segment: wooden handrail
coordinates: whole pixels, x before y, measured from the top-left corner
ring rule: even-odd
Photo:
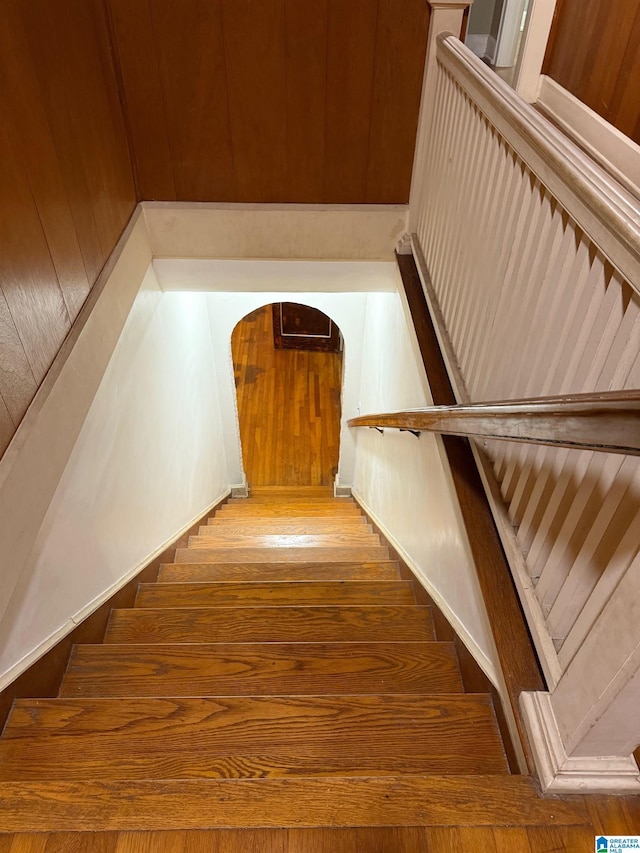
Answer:
[[[640,456],[640,390],[632,390],[480,403],[455,406],[440,406],[356,417],[347,421],[350,427],[392,428],[415,431],[428,431],[453,435],[504,440]]]

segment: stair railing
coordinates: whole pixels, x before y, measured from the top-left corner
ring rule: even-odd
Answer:
[[[554,414],[546,411],[509,423],[509,404],[550,397],[572,406],[584,392],[636,394],[640,383],[640,202],[482,63],[451,32],[460,33],[465,1],[430,0],[431,20],[410,206],[411,249],[457,403],[472,409],[442,412],[438,417],[485,440],[471,443],[492,511],[548,685],[548,693],[534,689],[523,694],[521,702],[538,773],[546,790],[640,792],[640,773],[632,755],[640,743],[640,464],[637,451],[638,411],[632,406],[621,436],[605,412]],[[479,400],[510,401],[487,413],[483,428],[499,424],[507,441],[480,431]]]
[[[361,416],[348,420],[349,427],[392,428],[415,432],[425,431],[477,438],[487,438],[569,448],[640,456],[640,390],[526,399],[453,406],[440,406]]]

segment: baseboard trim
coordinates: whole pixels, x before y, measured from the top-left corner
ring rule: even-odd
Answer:
[[[433,608],[436,639],[453,642],[457,651],[465,692],[486,692],[491,694],[511,773],[528,775],[527,761],[520,742],[517,724],[512,714],[506,687],[490,661],[467,632],[463,625],[425,575],[389,531],[356,490],[353,496],[373,527],[389,543],[392,559],[398,559],[402,577],[414,581],[418,603],[428,604]]]
[[[522,712],[541,786],[544,792],[556,794],[640,794],[640,774],[633,755],[628,757],[571,757],[566,754],[554,715],[549,693],[543,692],[522,693],[521,702]]]
[[[352,495],[360,507],[399,556],[445,617],[454,631],[462,641],[491,683],[497,687],[498,676],[492,663],[468,632],[463,624],[442,597],[437,589],[433,587],[422,569],[417,565],[390,531],[386,528],[384,523],[370,507],[356,489],[352,489]]]
[[[334,479],[333,489],[334,497],[340,498],[343,497],[347,498],[352,496],[352,488],[351,484],[347,484],[340,481],[340,476],[337,472]]]
[[[115,607],[125,607],[132,606],[139,582],[154,582],[161,563],[170,561],[176,548],[186,544],[188,536],[197,533],[198,528],[217,507],[225,503],[232,490],[227,488],[209,505],[202,510],[146,558],[73,616],[67,622],[2,675],[0,682],[0,731],[3,726],[14,699],[30,697],[50,698],[56,695],[66,668],[67,661],[72,645],[79,643],[98,643],[102,640],[111,609]]]
[[[522,691],[545,690],[545,685],[499,532],[472,449],[473,441],[450,435],[442,435],[442,443],[446,453],[461,514],[468,534],[469,542],[497,651],[501,681],[508,699],[505,708],[510,725],[516,726],[518,737],[513,742],[521,746],[531,773],[536,769],[528,753],[527,734],[521,715],[519,697]],[[452,405],[469,399],[459,374],[450,366],[456,362],[441,313],[431,287],[429,273],[416,236],[412,234],[413,256],[398,256],[397,260],[411,316],[435,405]],[[460,387],[455,387],[456,380],[460,380]]]

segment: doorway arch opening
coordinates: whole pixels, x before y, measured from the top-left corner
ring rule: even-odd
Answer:
[[[338,469],[341,420],[341,397],[343,374],[343,338],[335,322],[320,310],[301,302],[267,303],[243,317],[232,331],[231,344],[244,472],[249,486],[332,486]]]

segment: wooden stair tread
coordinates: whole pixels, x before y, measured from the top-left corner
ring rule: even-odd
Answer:
[[[375,642],[422,641],[435,640],[430,607],[413,606],[302,606],[258,607],[126,609],[112,611],[104,642],[121,644],[243,642]]]
[[[358,545],[351,547],[347,546],[271,548],[265,548],[244,546],[240,547],[204,547],[196,549],[184,548],[175,549],[175,561],[180,563],[189,562],[272,562],[289,561],[293,562],[367,561],[389,560],[389,548],[385,546]]]
[[[108,779],[235,778],[295,776],[478,773],[507,773],[508,768],[489,696],[462,694],[432,697],[398,696],[277,697],[173,698],[151,699],[83,699],[19,700],[13,710],[0,745],[0,781],[91,778]],[[451,739],[451,726],[455,726],[457,737]]]
[[[263,604],[301,605],[344,604],[414,604],[415,600],[411,582],[401,580],[385,581],[272,581],[180,583],[139,584],[136,602],[137,607],[224,606],[233,605],[256,606]]]
[[[244,506],[225,505],[216,511],[214,518],[275,517],[290,517],[294,515],[300,518],[308,516],[315,517],[351,517],[364,518],[360,509],[354,504],[330,504],[318,505],[306,503],[294,506],[290,505],[281,506],[277,504],[257,503]]]
[[[291,582],[303,580],[400,580],[399,567],[397,561],[378,561],[376,562],[309,562],[291,563],[283,562],[261,563],[174,563],[161,565],[158,576],[158,582],[268,581],[274,580]]]
[[[415,776],[375,778],[200,780],[10,782],[0,783],[0,824],[5,832],[73,830],[138,830],[329,826],[565,826],[591,824],[584,798],[542,798],[537,784],[531,777],[499,775]]]
[[[219,518],[209,519],[206,525],[199,526],[199,535],[208,535],[214,531],[219,530],[226,533],[235,532],[242,534],[249,532],[263,532],[267,533],[275,531],[279,533],[340,532],[361,531],[372,532],[372,525],[368,524],[364,517],[331,518],[310,516],[302,519],[294,516],[277,519],[272,519],[260,517],[239,520],[234,518]]]
[[[243,533],[226,533],[210,528],[211,532],[205,535],[193,535],[188,538],[188,548],[243,547],[274,548],[287,548],[359,546],[381,546],[380,538],[377,534],[367,531],[320,533],[270,533],[247,531]]]
[[[230,500],[160,569],[158,583],[140,585],[135,608],[113,611],[103,644],[74,646],[57,700],[18,700],[0,742],[0,824],[4,831],[106,829],[239,828],[303,826],[433,826],[472,818],[474,825],[496,824],[508,813],[530,825],[549,821],[583,822],[569,807],[549,808],[530,781],[510,777],[490,696],[465,694],[454,644],[435,642],[431,608],[416,605],[412,583],[400,579],[399,566],[354,501],[333,498],[330,489],[265,489],[245,500]]]
[[[200,696],[249,695],[321,695],[403,693],[421,694],[461,692],[462,686],[454,646],[450,643],[417,642],[387,643],[357,643],[188,644],[146,645],[92,645],[74,647],[60,690],[60,697],[83,696]]]

